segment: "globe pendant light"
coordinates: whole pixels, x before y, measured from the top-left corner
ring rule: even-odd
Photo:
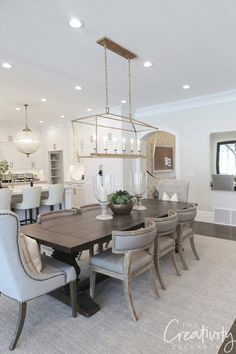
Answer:
[[[14,142],[18,151],[27,155],[28,158],[30,154],[36,152],[39,147],[40,143],[36,136],[32,133],[31,129],[28,126],[28,119],[27,114],[28,104],[24,104],[25,110],[25,128],[17,134],[15,139]]]

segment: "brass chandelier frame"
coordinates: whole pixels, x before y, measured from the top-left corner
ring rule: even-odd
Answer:
[[[138,148],[138,133],[146,132],[148,133],[154,131],[157,135],[158,128],[144,122],[137,120],[132,117],[131,96],[131,60],[136,58],[137,55],[106,37],[102,38],[96,42],[104,47],[105,79],[105,113],[89,115],[72,120],[73,136],[78,159],[83,158],[121,158],[132,159],[145,158],[146,156],[142,154],[140,146]],[[128,60],[128,85],[129,93],[128,97],[129,115],[125,116],[116,114],[110,112],[109,104],[108,87],[107,53],[107,49],[108,49]],[[118,153],[115,148],[113,153],[108,153],[108,149],[104,149],[104,152],[99,152],[98,140],[99,132],[99,128],[106,128],[112,130],[117,130],[132,133],[135,139],[133,139],[135,148],[128,153],[125,149],[122,149],[122,153]],[[80,155],[76,130],[77,124],[93,126],[95,130],[95,145],[92,152],[90,154]],[[121,125],[120,127],[108,125],[106,125],[105,120],[117,122]],[[127,127],[122,127],[123,124]]]

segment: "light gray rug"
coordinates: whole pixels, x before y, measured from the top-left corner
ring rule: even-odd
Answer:
[[[119,281],[110,279],[98,285],[96,289],[96,300],[101,306],[101,311],[89,319],[79,316],[75,319],[71,318],[70,308],[49,296],[44,296],[29,303],[28,312],[24,329],[17,347],[14,352],[18,354],[66,354],[81,353],[86,354],[101,353],[164,354],[217,353],[221,343],[222,337],[218,332],[222,332],[222,327],[229,330],[236,316],[236,242],[196,235],[196,244],[201,260],[196,261],[187,243],[185,251],[190,270],[182,272],[182,277],[176,276],[172,268],[170,259],[167,257],[160,262],[168,289],[166,291],[160,290],[161,300],[155,300],[152,294],[146,274],[134,281],[132,290],[135,306],[140,319],[135,323],[131,318],[126,306],[122,285]],[[8,348],[15,327],[17,315],[17,303],[3,296],[0,299],[0,353],[9,353]],[[200,335],[200,329],[205,325],[204,336],[187,340],[183,338],[184,332],[189,331],[188,336]],[[166,340],[171,342],[166,344],[164,337],[165,327],[172,321],[166,332]],[[182,336],[179,342],[176,336],[182,331]],[[214,341],[208,338],[215,333]]]

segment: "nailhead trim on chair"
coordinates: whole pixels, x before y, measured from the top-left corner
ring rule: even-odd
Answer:
[[[12,213],[7,213],[7,212],[5,213],[0,213],[0,216],[3,215],[11,216],[16,219],[15,220],[17,224],[17,251],[20,262],[26,275],[30,277],[32,280],[37,281],[44,281],[55,278],[59,276],[64,275],[65,279],[65,284],[66,286],[67,277],[66,273],[64,271],[60,271],[64,274],[60,274],[53,276],[49,277],[45,279],[38,279],[33,277],[29,274],[25,268],[24,264],[23,263],[20,255],[19,244],[18,239],[19,241],[19,221],[16,215]],[[30,301],[37,298],[41,296],[42,295],[35,297],[34,297],[28,300],[27,300],[23,302]],[[4,294],[6,296],[10,298],[10,297]]]

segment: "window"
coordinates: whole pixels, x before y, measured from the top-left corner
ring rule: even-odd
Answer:
[[[223,174],[236,175],[236,140],[232,141],[217,142],[217,149],[216,168],[217,174]]]

